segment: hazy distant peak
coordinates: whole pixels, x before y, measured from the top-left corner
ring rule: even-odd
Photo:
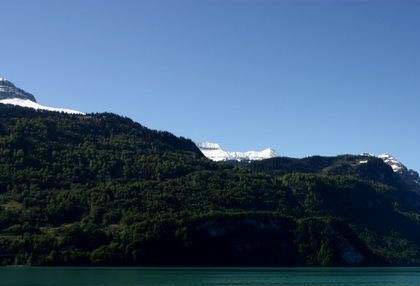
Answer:
[[[197,146],[206,157],[214,161],[228,161],[232,160],[239,161],[251,161],[267,159],[277,157],[277,154],[275,150],[271,148],[269,148],[259,151],[234,152],[224,150],[219,143],[205,142],[201,142],[196,144]]]
[[[220,145],[221,144],[209,142],[199,142],[201,143],[197,143],[197,146],[201,149],[213,150],[222,149]]]

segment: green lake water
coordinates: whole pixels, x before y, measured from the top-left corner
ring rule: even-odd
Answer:
[[[0,285],[15,286],[51,286],[138,286],[210,286],[214,285],[221,286],[241,285],[252,286],[278,285],[291,286],[351,286],[355,285],[366,286],[413,286],[420,285],[420,268],[193,268],[168,268],[164,269],[152,268],[43,268],[9,267],[0,269]]]

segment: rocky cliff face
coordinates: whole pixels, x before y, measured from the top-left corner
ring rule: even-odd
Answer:
[[[16,98],[20,99],[29,100],[33,102],[37,102],[36,101],[35,97],[31,94],[23,90],[18,88],[11,82],[3,78],[0,78],[0,100],[7,99],[12,99]]]

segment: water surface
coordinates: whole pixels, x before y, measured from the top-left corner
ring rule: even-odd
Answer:
[[[420,286],[420,268],[193,268],[105,268],[42,268],[10,267],[8,268],[0,268],[0,285],[15,286],[106,286],[215,286],[239,286],[243,285],[252,286],[280,285],[285,286],[387,286]]]

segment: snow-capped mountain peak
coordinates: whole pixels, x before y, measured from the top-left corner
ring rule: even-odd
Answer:
[[[387,164],[392,167],[393,171],[399,173],[405,170],[407,170],[407,167],[401,163],[401,162],[391,155],[387,154],[381,154],[377,156],[377,157],[381,159]]]
[[[363,153],[362,156],[371,157],[376,157],[381,159],[388,165],[392,168],[394,172],[399,173],[401,173],[405,171],[408,171],[408,168],[397,159],[393,156],[389,154],[385,154],[376,155],[369,153]]]
[[[36,102],[36,101],[35,97],[31,94],[21,89],[16,87],[13,83],[4,78],[0,78],[0,100],[13,98],[26,99],[31,101]]]
[[[33,95],[21,89],[16,87],[13,83],[4,78],[0,78],[0,103],[3,104],[13,105],[22,107],[31,108],[37,110],[43,110],[50,111],[67,113],[72,114],[85,114],[75,110],[45,106],[38,103]]]
[[[232,152],[224,150],[218,143],[206,142],[197,143],[197,146],[206,157],[214,161],[228,161],[232,160],[239,161],[250,161],[267,159],[277,157],[277,152],[273,149],[269,148],[259,151],[236,152]]]

